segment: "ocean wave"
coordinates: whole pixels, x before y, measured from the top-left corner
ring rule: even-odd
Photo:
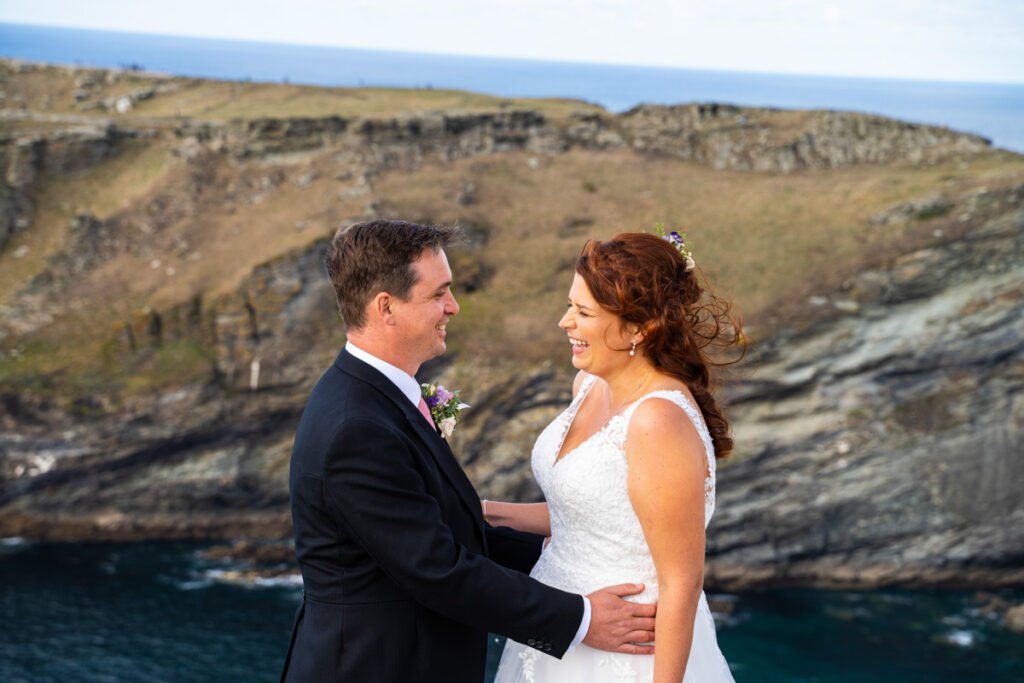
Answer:
[[[972,631],[961,629],[957,629],[949,632],[943,636],[943,640],[951,644],[961,647],[972,647],[976,640],[976,634]]]
[[[249,569],[209,569],[203,573],[209,579],[214,582],[223,583],[249,588],[276,588],[283,587],[294,588],[302,586],[301,574],[277,574],[267,575],[259,570]]]
[[[31,545],[29,541],[21,537],[7,537],[5,538],[0,538],[0,554],[5,555],[12,555],[28,549]]]
[[[260,578],[255,579],[254,582],[257,586],[272,587],[278,587],[301,588],[303,584],[301,573],[276,577]]]

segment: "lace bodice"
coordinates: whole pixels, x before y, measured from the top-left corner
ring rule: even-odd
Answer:
[[[636,409],[645,399],[664,398],[678,406],[694,425],[703,442],[707,464],[705,483],[705,529],[713,514],[715,501],[715,461],[712,440],[699,410],[682,391],[654,391],[639,398],[596,433],[556,460],[579,408],[597,379],[587,375],[574,401],[537,437],[532,456],[532,470],[548,501],[551,520],[552,538],[530,575],[550,586],[585,595],[609,585],[637,582],[645,584],[645,591],[625,599],[649,603],[658,600],[658,585],[654,562],[628,494],[628,466],[625,444],[629,422]],[[655,656],[605,652],[580,644],[561,659],[546,656],[534,647],[508,640],[496,675],[495,683],[643,683],[653,681]],[[702,591],[696,610],[691,648],[683,683],[736,683],[718,647],[712,615]]]
[[[645,583],[645,592],[628,598],[642,603],[657,599],[657,575],[643,532],[628,495],[625,442],[628,425],[635,410],[645,399],[664,398],[679,406],[693,423],[704,445],[708,468],[705,483],[705,529],[713,514],[715,499],[715,460],[711,438],[698,408],[681,391],[669,390],[654,391],[639,398],[620,414],[613,417],[602,429],[556,460],[577,411],[597,379],[588,375],[571,405],[541,433],[534,446],[531,463],[534,475],[548,501],[551,520],[552,540],[541,556],[531,575],[549,585],[584,595],[608,585],[631,582]]]

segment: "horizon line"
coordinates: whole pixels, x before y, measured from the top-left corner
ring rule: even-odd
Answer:
[[[109,28],[96,28],[64,25],[11,22],[0,19],[0,26],[40,28],[97,33],[112,33],[139,36],[215,41],[248,44],[374,52],[388,54],[415,55],[550,64],[561,64],[581,66],[612,67],[631,69],[651,69],[755,75],[836,79],[841,80],[867,80],[893,82],[926,83],[961,85],[1024,86],[1024,81],[976,80],[947,80],[924,76],[892,76],[761,70],[754,68],[748,70],[731,68],[669,65],[661,64],[630,64],[618,62],[584,61],[530,57],[444,52],[425,50],[400,50],[318,43],[299,43],[287,41],[218,36],[193,35]],[[19,59],[15,56],[0,53],[0,57]],[[0,44],[0,52],[5,48]]]

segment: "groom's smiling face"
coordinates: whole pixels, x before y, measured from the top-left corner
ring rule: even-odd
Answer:
[[[459,306],[451,291],[452,275],[444,250],[427,249],[411,264],[416,276],[416,281],[405,300],[396,300],[393,305],[401,343],[400,348],[410,367],[417,367],[424,362],[445,353],[446,347],[446,326],[450,318],[459,312]]]

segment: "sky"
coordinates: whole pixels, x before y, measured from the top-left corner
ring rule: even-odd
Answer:
[[[0,22],[359,48],[549,60],[782,73],[980,82],[1024,83],[1024,0],[699,0],[248,0],[244,3],[213,0],[179,0],[156,3],[109,0],[0,0]]]

